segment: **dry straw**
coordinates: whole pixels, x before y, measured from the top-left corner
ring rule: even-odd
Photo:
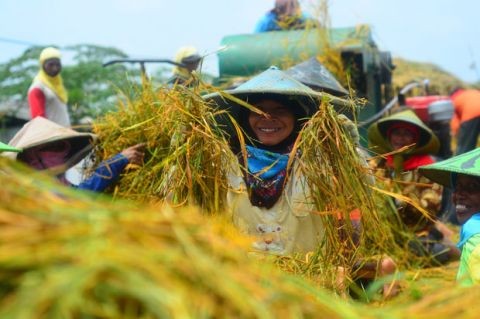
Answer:
[[[387,253],[392,257],[403,256],[403,252],[394,240],[394,236],[390,219],[393,209],[380,204],[385,197],[372,189],[372,175],[358,151],[357,146],[351,138],[328,99],[324,99],[321,104],[317,113],[307,124],[301,133],[296,145],[300,155],[298,160],[301,171],[306,178],[310,191],[310,199],[316,210],[316,214],[321,215],[325,228],[325,234],[322,246],[308,261],[302,268],[307,273],[316,273],[330,279],[334,284],[337,277],[337,267],[343,267],[352,271],[354,266],[369,261],[377,262]],[[363,231],[360,232],[351,219],[352,212],[360,212]]]
[[[142,142],[147,143],[147,152],[144,166],[128,168],[112,191],[115,197],[132,199],[139,202],[160,202],[167,201],[175,206],[198,205],[203,213],[222,213],[225,207],[227,190],[226,175],[227,163],[238,160],[230,152],[228,143],[215,119],[220,115],[202,100],[197,91],[182,87],[153,89],[147,82],[137,93],[137,97],[126,97],[116,112],[112,112],[95,122],[94,129],[99,136],[98,154],[100,159],[109,157],[129,146]],[[305,263],[303,258],[280,258],[279,263],[290,272],[303,274],[311,278],[323,278],[322,285],[338,287],[338,267],[343,267],[350,273],[360,264],[367,262],[377,263],[387,252],[393,258],[399,260],[411,260],[408,251],[394,242],[395,218],[392,207],[383,205],[386,197],[375,191],[367,182],[369,172],[361,162],[354,143],[346,134],[330,101],[324,100],[314,118],[310,120],[298,139],[295,151],[300,149],[299,165],[309,184],[312,200],[316,208],[316,213],[323,216],[325,231],[324,241],[319,249]],[[362,211],[363,233],[358,250],[354,248],[355,229],[350,222],[349,213],[355,210]]]
[[[214,123],[218,113],[204,102],[196,90],[191,90],[181,86],[170,89],[166,88],[154,89],[149,83],[145,83],[142,88],[138,89],[135,97],[125,96],[117,111],[110,113],[94,123],[94,132],[99,135],[98,158],[103,159],[110,157],[125,148],[138,143],[147,143],[145,163],[142,167],[130,167],[113,190],[114,196],[132,199],[143,202],[156,201],[168,199],[173,205],[195,204],[200,206],[205,212],[218,212],[223,208],[226,189],[224,166],[224,162],[228,157],[228,145],[219,128]]]
[[[187,208],[180,213],[161,207],[146,206],[130,202],[106,200],[59,185],[49,178],[1,160],[2,167],[0,179],[4,186],[0,192],[0,318],[273,318],[295,318],[316,317],[341,318],[381,318],[375,314],[364,315],[366,307],[359,305],[354,307],[303,279],[283,272],[268,262],[247,258],[245,244],[247,240],[219,220],[198,214],[195,209]]]
[[[249,241],[221,220],[200,215],[192,208],[183,209],[182,213],[174,212],[165,207],[142,205],[137,203],[105,199],[62,186],[47,176],[33,172],[5,159],[1,159],[0,181],[3,185],[0,195],[0,318],[101,318],[105,319],[132,318],[350,318],[477,318],[480,310],[477,302],[480,292],[476,286],[468,289],[458,287],[453,284],[456,267],[431,269],[409,273],[403,294],[387,304],[369,306],[340,299],[303,278],[280,271],[266,259],[260,261],[248,257],[245,252]]]

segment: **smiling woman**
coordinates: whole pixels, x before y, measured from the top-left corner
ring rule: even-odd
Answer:
[[[431,179],[445,186],[454,188],[453,200],[455,205],[456,215],[458,220],[462,226],[459,243],[456,245],[461,249],[461,253],[459,269],[457,275],[457,281],[462,285],[467,286],[480,283],[480,148],[431,165],[425,166],[420,169],[421,173]]]
[[[270,68],[228,93],[250,104],[253,108],[248,108],[222,97],[221,93],[215,93],[205,97],[206,100],[215,102],[218,106],[229,111],[236,120],[243,133],[238,139],[232,137],[231,148],[238,158],[238,163],[232,163],[232,173],[228,180],[232,190],[229,194],[228,201],[234,223],[243,231],[258,238],[253,244],[254,249],[282,254],[313,251],[320,245],[323,233],[321,217],[310,212],[314,209],[308,204],[308,191],[302,181],[303,177],[292,167],[288,165],[290,159],[295,163],[298,154],[294,149],[294,143],[307,119],[311,117],[318,109],[322,95],[310,89],[276,68]],[[246,145],[241,145],[240,140],[244,140]]]

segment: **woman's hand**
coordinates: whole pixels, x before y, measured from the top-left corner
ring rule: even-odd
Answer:
[[[146,144],[147,143],[141,143],[136,145],[135,145],[123,150],[121,154],[127,158],[130,164],[138,165],[142,165],[143,164],[144,156],[144,152]]]

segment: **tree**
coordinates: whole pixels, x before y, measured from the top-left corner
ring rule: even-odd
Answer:
[[[139,78],[139,70],[126,68],[127,66],[118,64],[105,68],[101,65],[110,59],[127,58],[126,54],[115,48],[84,44],[61,48],[64,54],[62,76],[66,87],[69,93],[69,106],[71,106],[71,112],[72,123],[78,123],[87,118],[93,118],[113,107],[116,102],[117,90],[122,90],[131,83],[128,78],[135,80]],[[26,107],[26,97],[28,89],[39,68],[38,58],[43,47],[34,46],[29,48],[20,56],[0,65],[0,103],[10,102],[21,107]],[[67,57],[72,55],[71,62]]]

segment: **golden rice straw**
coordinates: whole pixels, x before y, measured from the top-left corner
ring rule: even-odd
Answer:
[[[99,135],[100,144],[97,153],[101,159],[108,158],[126,147],[143,142],[147,143],[145,163],[142,167],[133,168],[124,173],[113,193],[117,197],[134,199],[143,202],[169,199],[173,205],[194,204],[201,206],[206,212],[218,212],[223,208],[226,189],[224,163],[228,155],[228,145],[221,132],[215,124],[215,119],[218,114],[203,101],[197,92],[178,86],[173,89],[161,88],[157,90],[147,83],[137,93],[137,97],[132,98],[126,97],[116,112],[112,112],[97,120],[94,125],[94,132]]]

